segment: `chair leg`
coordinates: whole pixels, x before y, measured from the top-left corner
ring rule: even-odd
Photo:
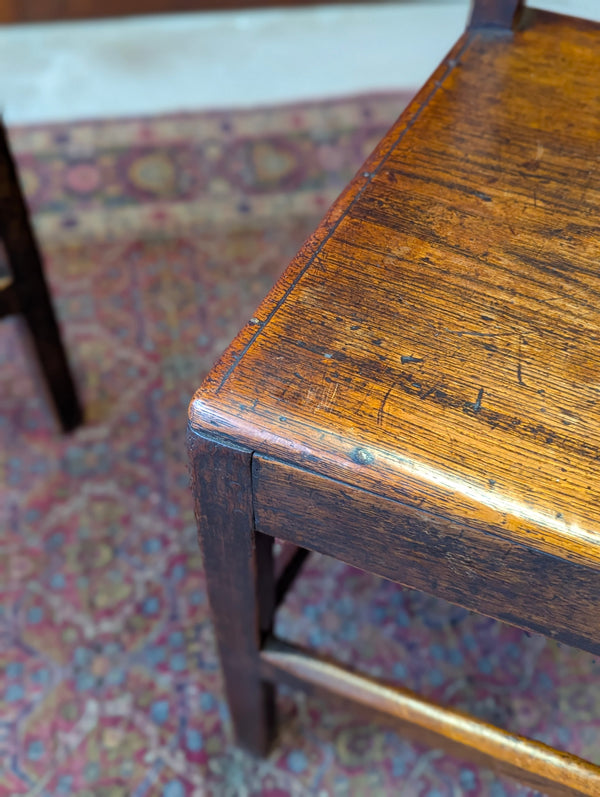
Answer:
[[[83,414],[63,344],[43,270],[42,261],[30,221],[27,207],[20,185],[4,127],[0,123],[0,236],[3,241],[12,277],[12,287],[19,312],[23,317],[30,333],[37,361],[63,430],[70,431],[81,423]]]
[[[51,304],[42,300],[42,293],[40,289],[37,300],[38,304],[27,311],[22,310],[41,375],[63,431],[70,432],[79,426],[83,419],[83,414],[58,326]]]
[[[236,743],[255,755],[265,755],[275,734],[275,701],[274,686],[260,677],[260,648],[262,638],[271,631],[275,602],[274,572],[272,552],[272,539],[255,531],[253,525],[251,470],[251,452],[245,449],[223,444],[190,432],[189,439],[193,489],[198,523],[200,544],[203,552],[208,592]]]

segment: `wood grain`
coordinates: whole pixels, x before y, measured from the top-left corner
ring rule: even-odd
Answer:
[[[600,577],[597,569],[565,560],[462,524],[451,523],[445,518],[364,490],[350,489],[348,485],[256,454],[253,459],[254,507],[256,528],[406,586],[424,591],[475,611],[594,653],[600,654]]]
[[[389,132],[207,378],[190,405],[190,430],[244,446],[256,535],[279,536],[303,548],[320,551],[371,572],[593,652],[600,652],[600,269],[600,96],[598,85],[600,25],[528,9],[511,29],[516,0],[477,3],[470,27]],[[427,716],[447,742],[458,742],[532,785],[551,784],[551,794],[599,794],[598,768],[451,715],[413,696],[383,694],[381,685],[361,686],[349,676],[267,642],[260,671],[264,677],[321,686],[403,717],[410,702],[414,728]],[[214,527],[233,551],[232,515],[226,525],[213,513]],[[230,611],[242,605],[243,595],[231,584]],[[209,478],[209,493],[223,489],[223,475]],[[257,678],[256,652],[250,663]]]
[[[253,753],[263,756],[267,751],[274,734],[275,710],[273,686],[262,679],[260,672],[259,649],[262,637],[271,631],[275,596],[274,572],[271,551],[272,540],[254,533],[250,462],[250,453],[242,447],[228,445],[190,433],[188,439],[196,515],[210,601],[236,743]]]
[[[464,37],[399,121],[249,324],[218,364],[191,404],[191,425],[221,430],[257,450],[452,519],[501,532],[506,539],[596,567],[600,564],[600,394],[598,233],[600,189],[597,71],[600,26],[539,12],[530,27],[509,38],[477,33]]]

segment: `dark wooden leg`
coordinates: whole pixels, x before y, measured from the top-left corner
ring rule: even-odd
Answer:
[[[12,294],[19,312],[23,317],[30,333],[39,366],[62,427],[67,432],[81,424],[82,412],[46,282],[40,254],[29,218],[28,211],[21,189],[4,127],[0,123],[0,236],[4,244],[12,277]]]
[[[251,473],[251,452],[246,449],[214,441],[190,432],[188,438],[192,472],[192,481],[201,548],[203,552],[208,591],[236,742],[248,751],[262,756],[267,752],[275,732],[275,698],[273,685],[260,678],[260,648],[262,639],[271,631],[275,602],[272,538],[254,531]]]

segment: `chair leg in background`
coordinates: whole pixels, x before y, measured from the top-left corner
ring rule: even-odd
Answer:
[[[10,150],[5,128],[0,123],[0,237],[3,242],[12,279],[11,289],[16,310],[23,318],[30,334],[37,362],[63,431],[70,431],[81,423],[83,414],[50,296],[43,269],[42,260],[29,217],[27,206],[19,182],[16,167]]]

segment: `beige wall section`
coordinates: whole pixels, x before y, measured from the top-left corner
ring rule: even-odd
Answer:
[[[465,26],[470,0],[420,0],[416,1],[227,12],[138,17],[117,20],[0,26],[0,108],[10,125],[82,118],[154,114],[178,111],[287,102],[367,91],[417,87],[426,79]],[[539,6],[600,20],[600,0],[529,0]],[[5,0],[0,0],[0,8],[9,8]]]
[[[9,124],[108,116],[127,116],[190,110],[290,102],[367,91],[417,87],[423,82],[461,32],[467,16],[468,0],[446,3],[404,3],[364,4],[140,17],[101,21],[19,25],[0,28],[0,101]]]

